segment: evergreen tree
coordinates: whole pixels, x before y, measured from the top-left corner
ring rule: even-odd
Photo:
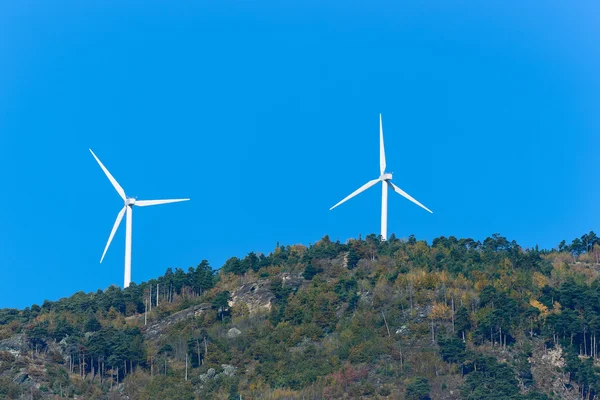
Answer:
[[[431,389],[427,378],[423,377],[417,377],[411,382],[406,385],[406,400],[431,400],[429,393]]]

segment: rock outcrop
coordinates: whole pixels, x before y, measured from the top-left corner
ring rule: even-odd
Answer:
[[[21,334],[17,334],[7,339],[0,341],[0,351],[10,352],[14,356],[18,356],[23,352],[27,352],[28,348],[26,341],[25,335]]]
[[[168,327],[186,319],[198,316],[211,308],[211,304],[207,303],[202,303],[175,313],[159,321],[153,323],[143,330],[144,334],[146,340],[153,340],[158,339],[162,332],[164,332]]]
[[[233,306],[241,302],[245,304],[248,308],[250,315],[254,315],[261,312],[267,312],[271,310],[272,302],[275,298],[275,297],[271,290],[269,289],[270,281],[264,280],[245,284],[241,286],[232,293],[232,300],[229,305]]]
[[[261,280],[253,282],[244,284],[237,289],[232,294],[232,300],[229,305],[232,306],[240,302],[245,304],[248,308],[249,314],[254,315],[258,313],[271,311],[272,303],[275,299],[275,296],[271,290],[271,280]],[[287,273],[281,274],[281,284],[296,289],[301,286],[304,281],[302,277]]]

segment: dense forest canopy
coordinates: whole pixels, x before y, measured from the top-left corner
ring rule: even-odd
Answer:
[[[205,259],[187,270],[169,268],[160,278],[121,289],[114,286],[91,293],[78,292],[70,297],[25,308],[0,310],[0,398],[36,397],[133,398],[195,399],[200,398],[317,398],[370,397],[420,399],[435,398],[504,399],[595,398],[600,389],[597,346],[600,329],[600,240],[592,231],[568,243],[564,240],[554,249],[524,248],[497,233],[481,241],[440,236],[429,243],[411,236],[405,241],[392,236],[383,242],[374,234],[342,244],[325,237],[313,245],[277,246],[269,255],[250,253],[242,258],[232,257],[216,272]]]

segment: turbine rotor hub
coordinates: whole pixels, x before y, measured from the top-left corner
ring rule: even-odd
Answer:
[[[385,173],[380,176],[380,180],[385,181],[391,180],[392,178],[392,174],[390,173]]]
[[[127,198],[125,201],[125,205],[128,206],[134,205],[136,201],[136,199],[134,198]]]

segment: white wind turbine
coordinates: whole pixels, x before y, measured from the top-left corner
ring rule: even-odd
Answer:
[[[129,287],[131,280],[131,254],[132,232],[132,206],[150,206],[178,202],[186,201],[190,199],[144,200],[136,200],[135,198],[127,197],[123,189],[98,158],[90,148],[91,153],[102,169],[110,181],[117,192],[124,201],[124,206],[118,214],[100,261],[101,264],[109,247],[117,229],[120,224],[125,213],[126,213],[126,233],[125,256],[124,281],[124,288]]]
[[[381,224],[381,236],[382,240],[387,240],[387,208],[388,186],[407,199],[431,213],[433,212],[429,209],[391,182],[392,174],[385,172],[386,164],[382,124],[382,118],[380,113],[380,177],[370,181],[365,184],[329,209],[331,210],[355,196],[373,186],[377,183],[382,181],[382,201]]]

